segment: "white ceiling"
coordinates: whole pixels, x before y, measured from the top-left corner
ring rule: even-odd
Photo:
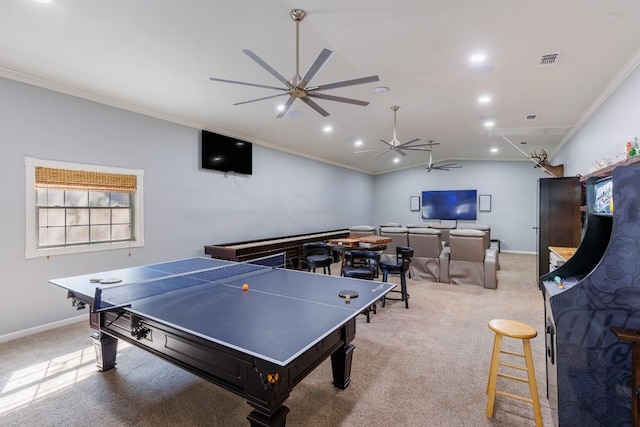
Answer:
[[[543,149],[552,154],[638,62],[640,42],[640,0],[459,0],[455,1],[429,0],[232,0],[52,0],[47,5],[35,0],[3,0],[0,4],[0,75],[195,127],[243,138],[249,141],[375,174],[426,163],[429,153],[412,151],[397,164],[393,164],[394,152],[375,157],[376,151],[356,154],[357,150],[385,148],[380,139],[390,141],[393,134],[393,105],[397,105],[397,139],[402,142],[415,138],[442,142],[433,149],[434,161],[478,159],[521,160],[526,156],[498,134],[503,134],[526,154]],[[324,47],[335,53],[312,80],[313,86],[378,74],[380,82],[331,90],[327,94],[371,102],[365,107],[323,100],[316,102],[331,114],[325,118],[297,99],[286,117],[278,119],[276,107],[288,98],[282,97],[241,105],[232,104],[278,93],[272,90],[210,81],[212,77],[276,86],[282,84],[241,51],[248,48],[288,79],[295,74],[296,26],[289,13],[296,7],[308,13],[300,24],[300,74],[304,73]],[[474,72],[468,58],[478,52],[486,53],[488,72]],[[542,54],[561,52],[557,65],[545,67],[539,65]],[[497,116],[496,129],[491,133],[483,125],[479,116]],[[492,95],[492,102],[481,106],[476,99],[482,94]],[[389,87],[388,93],[374,93],[376,85]],[[365,141],[363,149],[352,146],[356,138]],[[334,127],[329,135],[322,132],[325,125]],[[536,120],[525,120],[526,115],[537,115]],[[489,153],[491,147],[500,148],[497,154]]]

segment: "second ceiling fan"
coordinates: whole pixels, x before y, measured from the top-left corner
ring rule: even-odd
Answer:
[[[431,151],[432,146],[441,144],[439,142],[429,141],[427,143],[415,144],[421,140],[421,138],[415,138],[401,143],[397,138],[397,111],[400,107],[395,105],[391,107],[391,108],[394,113],[393,126],[393,138],[388,142],[382,139],[379,140],[386,145],[386,148],[359,151],[355,153],[360,153],[383,150],[383,151],[374,156],[377,157],[392,151],[394,151],[403,156],[407,155],[404,151]]]
[[[324,48],[302,78],[299,73],[299,24],[306,14],[303,10],[293,9],[290,13],[291,18],[296,22],[296,73],[289,81],[249,49],[242,51],[284,85],[284,87],[272,86],[210,77],[210,80],[241,85],[257,87],[282,91],[282,93],[232,104],[238,105],[289,95],[289,99],[276,117],[280,118],[284,117],[294,101],[299,99],[323,116],[329,116],[328,112],[315,102],[312,98],[339,102],[363,106],[367,106],[369,102],[326,94],[320,92],[327,90],[380,81],[377,75],[331,83],[317,86],[309,86],[310,82],[334,52]]]

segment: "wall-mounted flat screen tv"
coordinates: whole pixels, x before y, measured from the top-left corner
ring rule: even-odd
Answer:
[[[441,191],[422,191],[422,219],[428,219],[455,220],[476,220],[477,212],[477,190],[445,190]]]
[[[613,200],[613,183],[610,177],[594,183],[594,200],[593,213],[598,214],[612,214],[614,209]]]
[[[227,172],[234,172],[246,175],[252,175],[252,143],[236,139],[231,137],[218,134],[204,130],[202,130],[201,141],[201,168]]]

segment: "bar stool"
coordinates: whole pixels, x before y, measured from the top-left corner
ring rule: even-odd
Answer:
[[[538,336],[535,328],[523,323],[511,320],[501,319],[494,319],[489,322],[488,326],[495,334],[487,388],[488,399],[486,413],[487,418],[493,418],[495,398],[498,395],[515,399],[532,404],[537,427],[543,427],[539,398],[530,344],[529,340]],[[509,379],[528,383],[531,399],[503,391],[497,390],[497,376]],[[522,340],[524,353],[519,353],[502,350],[502,337],[507,337]],[[507,374],[499,372],[499,365],[528,372],[526,378]],[[525,358],[525,366],[500,361],[501,354]]]
[[[414,252],[412,247],[396,246],[396,256],[395,260],[388,260],[379,262],[379,267],[383,274],[382,282],[387,282],[388,276],[390,274],[400,274],[401,288],[399,291],[393,290],[388,293],[399,293],[400,297],[390,297],[386,295],[382,297],[382,307],[385,307],[385,303],[387,299],[404,301],[407,309],[409,308],[408,302],[409,296],[407,291],[406,274],[409,268]]]
[[[341,276],[366,280],[374,280],[377,270],[379,255],[377,252],[368,250],[350,250],[345,252],[345,264],[342,269]],[[370,312],[376,314],[377,310],[376,303],[374,303],[365,309],[361,314],[365,314],[368,323],[370,323]]]

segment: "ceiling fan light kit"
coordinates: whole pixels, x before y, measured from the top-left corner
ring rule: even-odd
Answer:
[[[302,78],[299,73],[299,24],[306,15],[305,11],[298,9],[293,9],[289,14],[296,24],[296,73],[289,81],[251,50],[242,51],[264,69],[282,83],[284,87],[272,86],[210,77],[209,80],[248,86],[277,90],[283,92],[278,94],[254,99],[233,104],[238,105],[289,95],[288,99],[278,114],[278,118],[284,117],[294,101],[299,99],[324,117],[330,116],[328,112],[315,102],[312,98],[345,103],[354,105],[367,106],[370,102],[320,93],[323,91],[380,81],[377,75],[331,83],[317,86],[309,86],[310,82],[333,54],[331,50],[324,48]]]

